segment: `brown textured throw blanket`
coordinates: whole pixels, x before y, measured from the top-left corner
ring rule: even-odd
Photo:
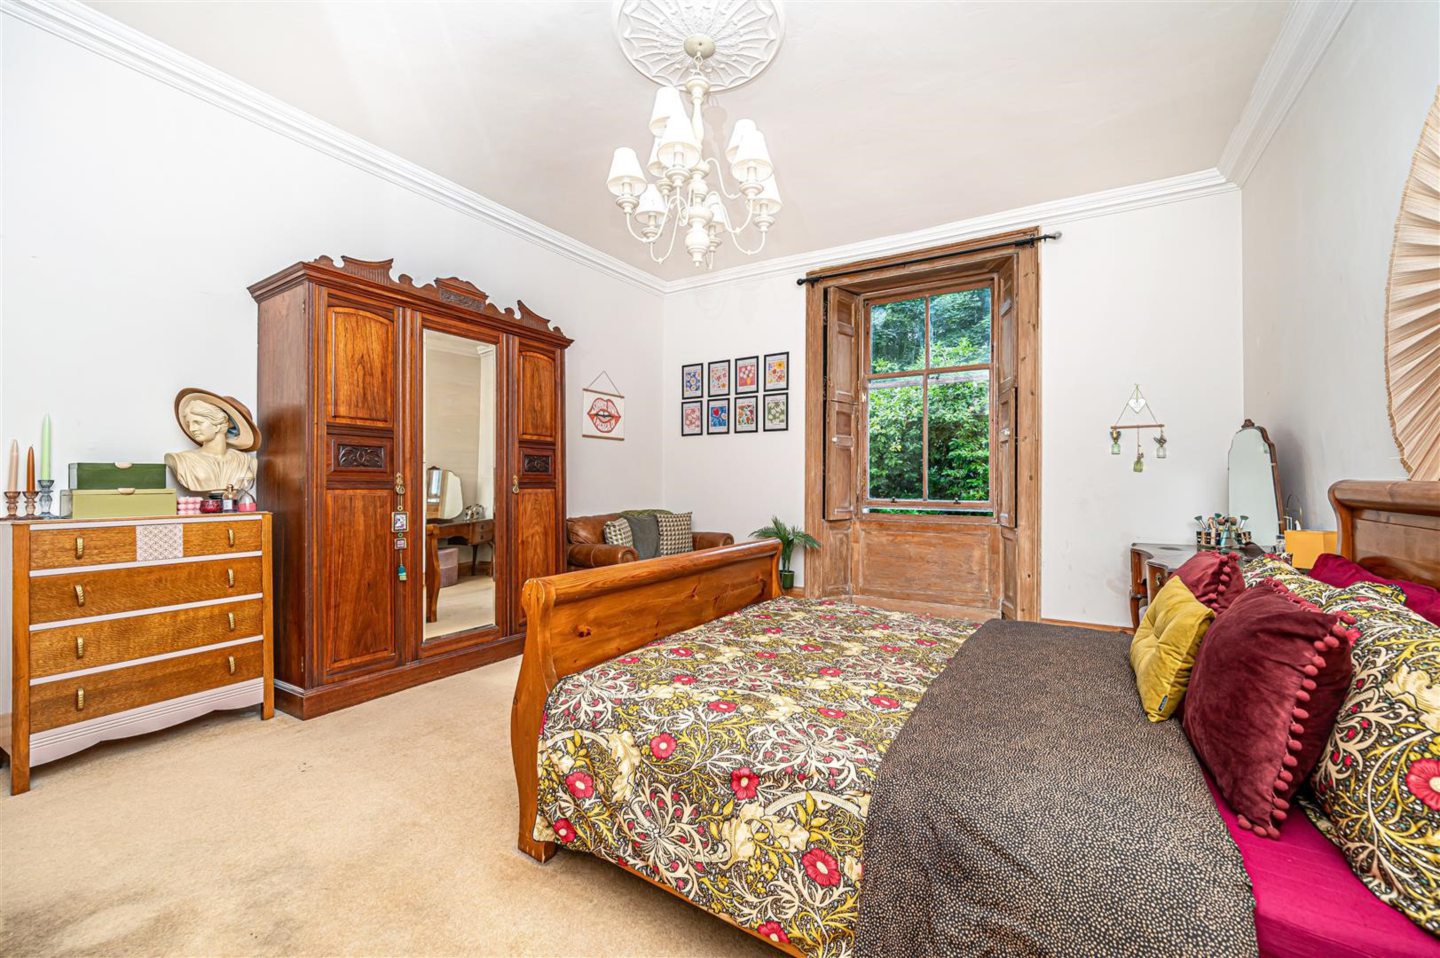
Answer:
[[[857,954],[865,958],[997,955],[1054,956],[1254,956],[1256,949],[1250,882],[1177,720],[1152,725],[1142,713],[1128,659],[1128,635],[994,620],[972,636],[925,694],[881,763],[865,828]]]

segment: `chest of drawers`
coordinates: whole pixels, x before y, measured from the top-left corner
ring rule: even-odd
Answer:
[[[123,520],[0,523],[0,616],[10,625],[10,647],[0,659],[0,747],[9,757],[11,794],[27,791],[31,767],[69,755],[104,740],[146,733],[214,711],[259,705],[262,720],[273,716],[271,573],[271,516],[265,512],[233,515]]]

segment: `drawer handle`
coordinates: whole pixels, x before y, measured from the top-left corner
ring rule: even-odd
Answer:
[[[77,605],[83,607],[85,604],[85,593],[83,585],[76,584],[74,587]]]
[[[83,688],[78,688],[76,692],[76,707],[77,711],[85,709],[85,693]]]
[[[77,635],[76,640],[76,659],[83,659],[85,655],[85,641],[83,637]]]
[[[77,536],[75,542],[75,557],[78,559],[83,558],[85,545],[83,536]]]
[[[231,675],[235,674],[237,666],[235,655],[231,655],[227,657],[228,661],[229,672]]]
[[[235,583],[235,577],[233,568],[227,568],[227,579],[229,587],[233,587]]]
[[[233,612],[227,612],[227,618],[229,630],[233,632],[235,629],[235,616]]]
[[[227,528],[227,532],[228,544],[233,547],[235,544],[235,536],[233,528]]]

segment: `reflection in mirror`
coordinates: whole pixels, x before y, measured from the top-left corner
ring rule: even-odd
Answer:
[[[424,574],[426,601],[424,638],[427,642],[495,624],[495,532],[496,418],[496,345],[427,329],[424,334],[424,381],[425,549]]]
[[[1272,550],[1283,535],[1281,497],[1274,445],[1265,430],[1247,418],[1232,440],[1228,461],[1228,511],[1230,516],[1247,517],[1243,528],[1250,531],[1255,544],[1268,550]]]

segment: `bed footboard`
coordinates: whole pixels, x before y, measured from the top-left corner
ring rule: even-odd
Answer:
[[[512,709],[511,744],[519,801],[518,848],[542,863],[555,854],[555,844],[533,839],[538,787],[537,752],[545,702],[558,680],[641,646],[779,595],[779,542],[764,540],[647,561],[617,565],[528,580],[522,592],[527,619],[526,642]]]

